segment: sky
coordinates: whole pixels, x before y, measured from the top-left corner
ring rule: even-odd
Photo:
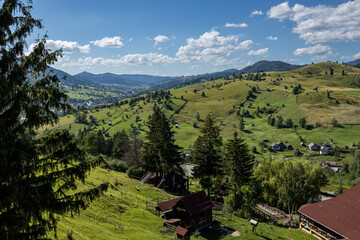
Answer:
[[[106,0],[102,1],[86,0],[34,0],[32,14],[36,18],[41,19],[45,29],[36,30],[28,40],[29,52],[36,38],[47,34],[47,49],[63,49],[63,57],[53,66],[71,74],[75,74],[85,71],[93,73],[140,74],[171,76],[193,75],[224,70],[233,68],[240,69],[261,60],[274,60],[287,62],[291,64],[309,64],[313,62],[332,61],[345,62],[360,58],[360,0],[349,1],[333,0],[300,0],[296,1],[260,0],[245,1],[241,0],[151,0]]]

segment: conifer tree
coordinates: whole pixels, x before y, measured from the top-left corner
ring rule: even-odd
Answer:
[[[200,135],[197,139],[194,145],[193,157],[195,162],[198,166],[195,167],[194,172],[194,176],[200,179],[200,183],[203,188],[207,189],[208,194],[210,197],[210,191],[213,181],[213,179],[221,175],[222,173],[221,153],[222,139],[220,135],[220,128],[215,125],[215,121],[212,115],[210,113],[206,118],[203,126],[200,130]]]
[[[149,129],[146,133],[145,141],[143,145],[143,150],[142,157],[143,161],[147,166],[147,168],[161,174],[162,175],[173,172],[179,168],[174,168],[181,159],[179,151],[181,147],[175,145],[174,134],[171,130],[170,123],[165,115],[158,106],[156,106],[150,120],[148,121],[147,125]]]
[[[88,171],[100,163],[100,158],[87,159],[84,153],[77,145],[74,139],[67,130],[56,130],[37,137],[37,129],[48,124],[54,124],[59,120],[53,110],[70,111],[71,107],[66,103],[67,96],[59,90],[60,80],[48,71],[48,66],[54,63],[61,54],[61,51],[50,52],[45,46],[46,39],[38,40],[31,52],[26,55],[26,39],[34,29],[43,27],[40,20],[34,19],[31,15],[31,0],[26,4],[18,0],[4,0],[0,9],[0,194],[0,239],[44,239],[50,230],[56,234],[57,214],[76,213],[85,208],[91,200],[98,196],[107,188],[107,183],[86,191],[76,191],[76,180],[84,181]],[[34,81],[29,80],[30,75]]]
[[[235,211],[237,209],[236,202],[237,192],[241,187],[249,182],[253,172],[253,168],[254,162],[250,154],[249,149],[247,145],[242,138],[238,138],[238,134],[235,130],[234,134],[234,138],[229,140],[225,146],[225,155],[224,160],[225,158],[227,168],[227,172],[229,179],[230,184],[233,186],[233,192],[234,198],[233,202],[234,206],[233,206]]]

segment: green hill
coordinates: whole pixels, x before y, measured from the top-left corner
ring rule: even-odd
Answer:
[[[96,200],[85,210],[73,217],[69,216],[62,216],[58,225],[58,239],[90,240],[95,239],[99,240],[124,239],[134,240],[141,239],[174,239],[175,235],[164,231],[161,218],[151,212],[146,210],[146,200],[159,197],[165,200],[175,197],[163,191],[150,186],[146,184],[141,185],[138,180],[128,178],[125,174],[113,171],[98,168],[91,173],[84,185],[79,183],[79,189],[83,189],[89,186],[95,185],[101,182],[110,182],[110,188],[103,196]],[[256,236],[251,231],[252,228],[248,220],[232,216],[219,214],[214,216],[215,219],[222,222],[225,226],[239,231],[241,235],[237,238],[223,232],[212,230],[204,231],[197,239],[201,240],[210,239],[278,239],[276,238],[297,240],[310,239],[315,239],[297,229],[290,229],[270,223],[259,223]],[[136,185],[139,189],[139,191],[135,189]]]
[[[351,133],[350,137],[345,136],[355,129],[360,129],[360,120],[359,116],[360,108],[360,89],[347,87],[348,79],[357,77],[360,73],[360,69],[335,63],[329,63],[325,62],[311,65],[293,71],[268,73],[259,81],[232,79],[228,80],[222,79],[200,83],[181,88],[171,89],[171,99],[159,99],[139,100],[129,106],[129,103],[116,107],[88,111],[87,117],[90,122],[90,115],[96,119],[96,125],[88,125],[75,122],[75,117],[69,116],[61,118],[59,123],[56,127],[67,127],[71,125],[71,130],[75,135],[80,129],[87,128],[96,131],[102,130],[112,135],[124,129],[128,130],[133,126],[137,126],[143,134],[146,130],[146,123],[155,103],[161,105],[174,126],[178,123],[178,128],[173,127],[177,144],[186,149],[192,145],[197,138],[202,121],[208,113],[212,112],[221,128],[224,139],[232,136],[235,130],[239,131],[239,115],[248,110],[250,116],[245,118],[245,129],[242,133],[251,147],[257,145],[265,137],[269,138],[271,142],[280,140],[298,146],[300,135],[307,142],[321,142],[333,138],[334,142],[343,146],[359,141],[360,135]],[[305,116],[309,124],[320,126],[321,135],[316,128],[307,130],[300,128],[284,128],[278,129],[267,124],[267,119],[270,115],[274,117],[281,116],[285,122],[289,117],[297,126],[300,118]],[[344,135],[335,134],[337,128],[332,128],[331,121],[335,117],[343,127]],[[297,95],[292,94],[293,87],[301,84],[303,91]],[[330,76],[325,73],[331,66],[334,70],[334,74]],[[248,98],[249,92],[253,88],[257,90]],[[346,75],[341,75],[344,68]],[[335,85],[342,85],[345,87],[333,86]],[[329,99],[326,95],[329,90]],[[262,110],[267,107],[266,113]],[[49,130],[54,127],[48,126]],[[313,71],[310,76],[309,71]],[[317,90],[312,89],[317,86]]]

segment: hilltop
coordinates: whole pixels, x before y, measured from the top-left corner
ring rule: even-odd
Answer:
[[[328,62],[315,64],[291,71],[269,72],[258,81],[247,80],[248,76],[244,75],[242,79],[235,77],[208,81],[178,88],[170,89],[171,97],[167,99],[150,98],[149,101],[137,100],[130,105],[128,100],[122,100],[122,106],[88,111],[88,119],[91,114],[96,120],[97,124],[91,127],[95,131],[101,130],[107,132],[111,135],[123,129],[129,129],[132,124],[138,126],[144,134],[147,117],[152,114],[152,108],[155,103],[161,104],[168,117],[171,117],[171,121],[178,124],[178,128],[174,128],[176,141],[183,147],[188,148],[193,144],[199,132],[198,127],[202,125],[202,120],[209,112],[213,113],[221,127],[223,137],[227,138],[231,136],[234,130],[238,130],[239,120],[239,114],[244,111],[249,111],[250,117],[245,118],[246,130],[242,133],[251,146],[256,146],[263,137],[275,136],[270,141],[281,139],[297,146],[300,135],[308,141],[323,141],[327,140],[316,129],[310,130],[299,129],[295,132],[291,129],[277,129],[267,124],[266,119],[269,115],[280,116],[284,119],[291,118],[295,124],[304,116],[312,126],[321,125],[321,130],[329,139],[334,138],[336,142],[342,145],[357,141],[357,135],[347,136],[346,133],[359,128],[360,120],[357,116],[360,103],[360,93],[358,88],[350,88],[351,82],[357,79],[360,69]],[[65,127],[71,125],[71,130],[75,133],[82,129],[90,126],[74,122],[76,117],[66,116],[60,120],[59,126]],[[344,127],[342,136],[338,138],[339,128],[332,128],[330,122],[331,118],[336,118]],[[293,87],[301,84],[303,90],[301,94],[293,95]],[[265,107],[271,108],[271,114],[263,112],[256,115],[256,111]],[[330,67],[334,69],[333,75],[326,74]],[[326,97],[326,91],[330,91],[330,98]],[[254,92],[249,96],[250,89]],[[346,72],[342,77],[342,70]],[[312,89],[317,86],[317,91]]]

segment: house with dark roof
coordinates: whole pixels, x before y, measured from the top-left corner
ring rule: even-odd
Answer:
[[[334,198],[316,203],[308,204],[301,206],[299,210],[298,209],[300,224],[300,228],[306,230],[310,233],[316,235],[322,239],[326,239],[333,240],[337,239],[360,240],[360,183],[352,188]]]
[[[309,150],[312,151],[319,151],[320,150],[320,146],[318,144],[310,143],[308,146]]]
[[[173,199],[168,201],[162,202],[157,204],[156,210],[163,212],[164,223],[183,227],[190,231],[194,231],[210,226],[212,219],[212,212],[213,204],[204,191],[201,191],[194,194]]]

